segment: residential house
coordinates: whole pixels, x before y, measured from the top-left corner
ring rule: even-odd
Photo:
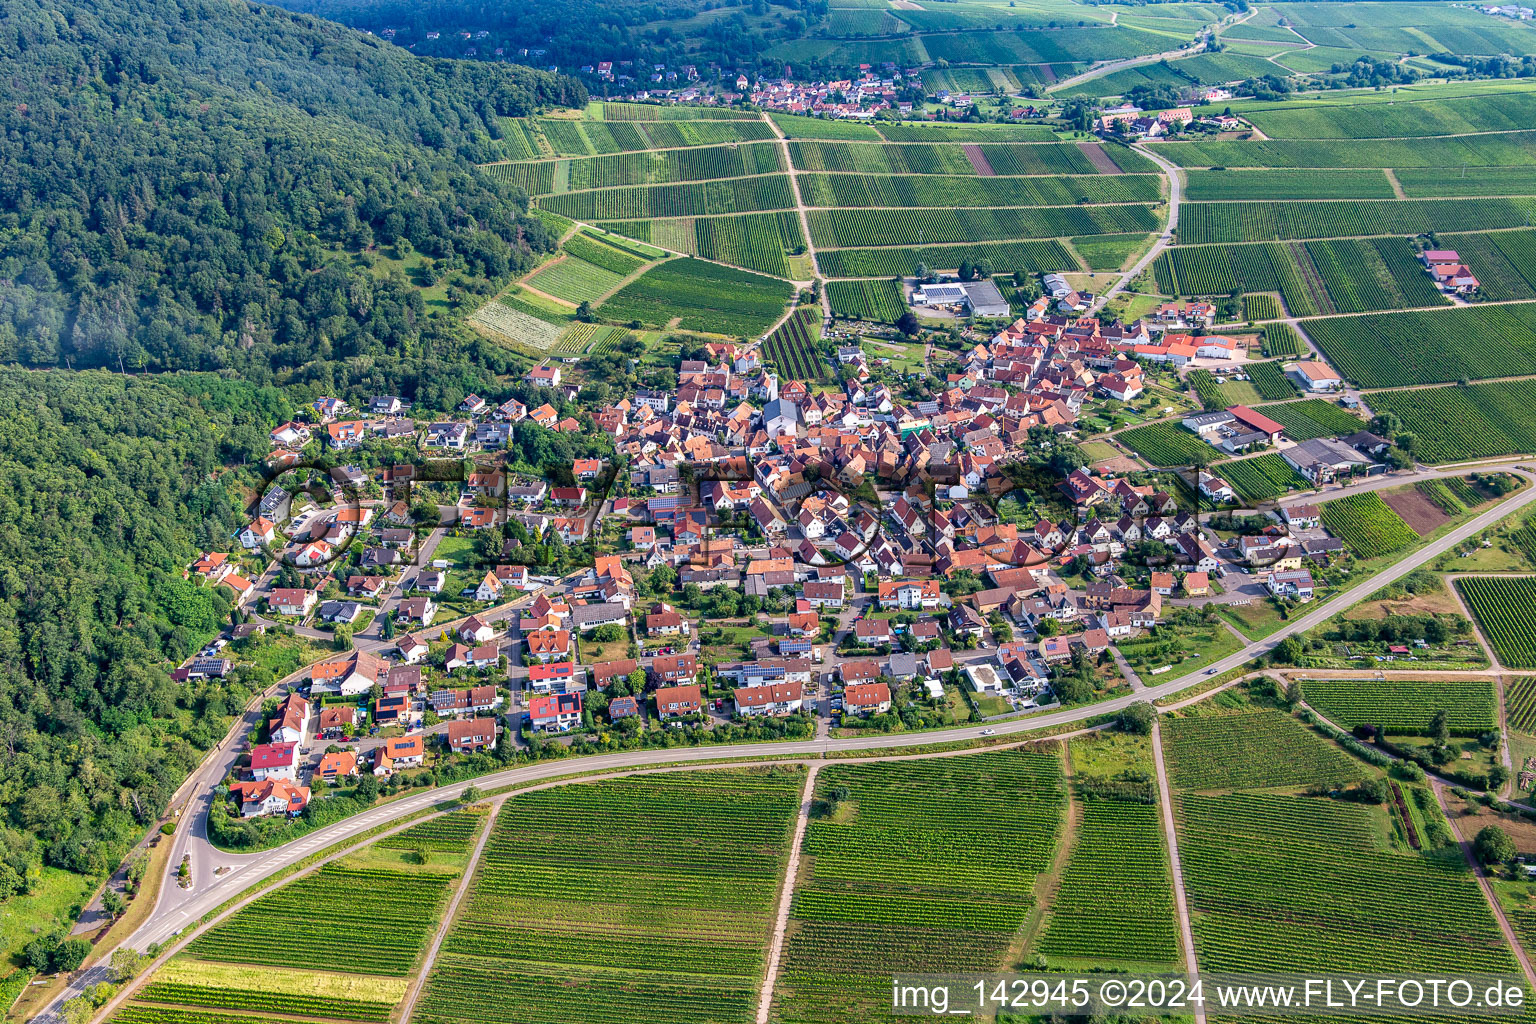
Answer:
[[[399,770],[423,766],[425,754],[424,737],[420,734],[416,735],[386,739],[374,752],[374,764],[373,773],[377,776],[388,776]]]
[[[313,774],[313,777],[333,784],[341,779],[358,775],[357,755],[350,751],[337,751],[323,755]]]
[[[276,778],[294,781],[297,775],[298,755],[299,745],[296,741],[267,743],[254,746],[250,752],[252,777],[257,781]]]
[[[863,715],[879,714],[889,711],[891,706],[891,695],[888,685],[884,683],[858,683],[846,687],[843,696],[844,707],[848,712]]]
[[[275,588],[268,599],[268,608],[276,614],[300,617],[305,617],[312,611],[318,598],[317,592],[299,588]]]
[[[269,721],[269,741],[274,742],[302,742],[307,730],[311,713],[310,704],[296,693],[292,693],[278,706],[276,716]]]
[[[582,717],[582,696],[580,692],[569,692],[533,697],[528,704],[528,721],[534,730],[548,732],[565,732],[579,725]]]
[[[735,689],[733,696],[736,714],[746,717],[769,715],[784,715],[801,711],[804,701],[804,692],[800,684],[780,683],[770,683],[765,685]]]
[[[478,718],[451,721],[447,728],[447,745],[453,753],[471,753],[495,749],[497,742],[497,720],[493,718]]]
[[[694,684],[659,688],[654,696],[659,717],[665,719],[695,714],[701,710],[702,702],[700,687]]]
[[[290,779],[271,778],[242,787],[242,817],[247,818],[282,814],[294,818],[302,813],[309,799],[311,789],[296,784]]]

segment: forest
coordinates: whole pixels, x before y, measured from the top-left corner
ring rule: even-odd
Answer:
[[[396,267],[380,272],[351,258],[382,244],[429,257],[435,272],[501,281],[555,246],[542,222],[526,214],[526,197],[473,171],[472,162],[489,158],[500,118],[586,101],[585,88],[573,80],[517,66],[426,59],[337,25],[263,6],[178,0],[105,0],[51,4],[21,0],[0,12],[0,62],[9,86],[0,139],[0,362],[127,371],[236,370],[244,379],[359,394],[369,390],[461,394],[491,373],[465,329],[425,315],[419,288]]]
[[[227,619],[229,601],[222,591],[183,579],[184,565],[244,522],[232,474],[221,469],[265,449],[265,431],[292,411],[277,391],[202,375],[148,379],[95,371],[73,373],[0,369],[0,762],[0,899],[10,895],[39,861],[91,874],[108,871],[164,809],[171,794],[261,681],[253,675],[214,682],[173,683],[167,670],[208,640]]]

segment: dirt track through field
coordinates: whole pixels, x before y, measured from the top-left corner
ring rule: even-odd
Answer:
[[[1099,174],[1112,175],[1124,174],[1124,172],[1100,143],[1079,143],[1079,148],[1094,166]]]
[[[979,176],[996,176],[996,173],[978,144],[967,144],[963,146],[964,154]]]

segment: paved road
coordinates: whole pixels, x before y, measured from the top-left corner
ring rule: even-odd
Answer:
[[[1095,302],[1094,309],[1099,309],[1111,299],[1125,291],[1127,285],[1144,272],[1168,245],[1172,243],[1178,224],[1181,199],[1181,185],[1177,166],[1149,148],[1138,144],[1132,147],[1159,166],[1165,173],[1170,185],[1168,222],[1163,232],[1148,252]]]
[[[953,729],[903,734],[698,748],[641,750],[522,766],[470,781],[415,794],[321,829],[277,849],[248,854],[228,854],[215,850],[206,838],[206,814],[216,786],[238,757],[238,742],[220,748],[187,782],[193,794],[187,809],[193,820],[179,830],[159,902],[144,925],[124,942],[139,951],[165,941],[232,896],[317,851],[405,815],[457,797],[470,785],[486,790],[578,773],[634,769],[683,760],[705,763],[757,757],[798,757],[916,746],[979,738],[983,728],[972,725]],[[1002,737],[1066,725],[1122,709],[1137,701],[1154,701],[1194,685],[1208,675],[1224,673],[1270,651],[1287,636],[1311,629],[1536,500],[1536,485],[1528,487],[1393,566],[1361,582],[1334,601],[1290,621],[1280,630],[1201,671],[1182,676],[1122,697],[986,726],[986,730]],[[56,1024],[59,1003],[107,977],[105,968],[93,968],[73,983],[39,1020]],[[185,890],[176,884],[175,871],[183,855],[191,856],[193,886]],[[245,714],[244,729],[253,727],[259,708]],[[1534,482],[1531,472],[1512,470]]]

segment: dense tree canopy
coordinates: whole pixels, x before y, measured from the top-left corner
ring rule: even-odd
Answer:
[[[427,318],[420,290],[400,269],[363,266],[351,256],[380,244],[430,258],[432,272],[501,280],[555,245],[541,222],[526,215],[526,198],[473,169],[472,161],[489,159],[499,118],[586,99],[579,83],[526,68],[423,59],[340,26],[262,6],[177,0],[99,0],[50,4],[23,0],[0,10],[0,61],[8,86],[0,128],[0,359],[36,366],[99,367],[136,371],[236,369],[247,379],[412,392],[421,377],[479,380],[463,328]]]
[[[0,370],[0,752],[0,856],[14,868],[37,860],[81,871],[102,872],[122,856],[249,695],[240,681],[175,684],[167,672],[226,620],[230,600],[221,590],[183,579],[183,568],[198,551],[229,535],[244,520],[220,462],[240,440],[238,423],[260,427],[287,410],[280,394],[203,377],[161,381],[94,372]]]

